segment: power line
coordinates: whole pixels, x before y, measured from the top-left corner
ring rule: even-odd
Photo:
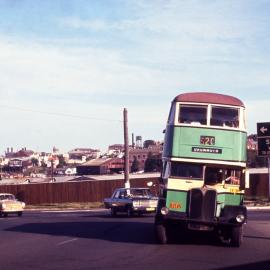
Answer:
[[[23,111],[28,112],[32,112],[37,113],[50,115],[55,116],[66,117],[80,119],[84,119],[100,121],[113,122],[117,122],[122,123],[123,121],[124,120],[109,119],[93,117],[89,116],[85,116],[70,114],[56,112],[52,112],[36,110],[25,108],[13,106],[4,105],[0,104],[1,108],[7,108],[9,109]]]

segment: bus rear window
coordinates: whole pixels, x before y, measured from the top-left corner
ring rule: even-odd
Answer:
[[[174,177],[190,178],[201,179],[203,178],[203,166],[199,164],[193,164],[177,162],[172,162],[171,165],[171,176]]]
[[[210,123],[213,126],[220,126],[238,128],[239,126],[239,110],[235,108],[231,108],[214,106],[212,107],[212,111]]]
[[[206,125],[207,123],[207,106],[200,106],[184,105],[180,105],[179,114],[179,122],[182,123],[189,124],[193,124]]]

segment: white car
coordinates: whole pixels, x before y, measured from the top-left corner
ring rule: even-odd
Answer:
[[[7,214],[16,214],[21,217],[25,207],[25,203],[17,200],[13,194],[7,193],[0,193],[0,216],[4,215],[5,217],[9,215]]]

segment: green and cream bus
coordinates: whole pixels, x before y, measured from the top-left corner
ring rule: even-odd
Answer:
[[[248,174],[246,170],[246,140],[247,136],[246,129],[245,106],[241,100],[231,96],[213,93],[199,92],[185,93],[176,96],[172,102],[166,127],[163,154],[162,158],[163,166],[160,183],[160,194],[157,212],[155,218],[155,228],[158,241],[163,244],[167,243],[175,230],[187,230],[212,231],[218,234],[221,239],[228,242],[232,246],[241,246],[243,234],[243,226],[247,219],[247,212],[243,202],[245,183],[248,179]]]

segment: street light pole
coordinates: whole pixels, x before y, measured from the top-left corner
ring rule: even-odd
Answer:
[[[125,151],[124,168],[125,184],[125,188],[130,188],[129,173],[129,149],[128,132],[128,121],[127,110],[128,109],[124,108],[123,114],[124,122],[123,120],[124,128],[124,147]]]

